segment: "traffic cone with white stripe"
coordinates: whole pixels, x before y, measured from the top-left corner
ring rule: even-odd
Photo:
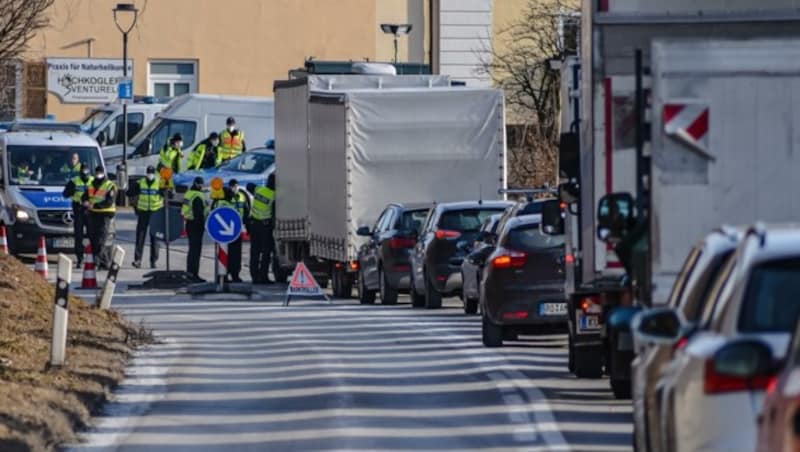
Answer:
[[[81,289],[97,289],[97,284],[93,252],[91,243],[87,241],[84,253],[84,266]]]
[[[5,255],[10,255],[8,245],[7,234],[5,225],[0,225],[0,254]]]
[[[40,236],[36,259],[34,267],[35,272],[45,278],[49,277],[48,276],[48,267],[46,245],[46,240],[44,236]]]

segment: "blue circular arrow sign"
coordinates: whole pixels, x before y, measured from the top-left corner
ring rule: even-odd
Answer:
[[[234,209],[230,207],[220,207],[211,211],[206,221],[206,229],[211,238],[216,242],[222,244],[227,244],[236,240],[240,235],[242,231],[242,220],[238,212]]]

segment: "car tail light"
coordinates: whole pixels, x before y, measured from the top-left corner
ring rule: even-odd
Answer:
[[[416,240],[409,238],[393,238],[389,240],[389,245],[391,249],[404,249],[413,248],[416,244]]]
[[[566,254],[565,259],[566,264],[574,264],[575,262],[575,256],[572,254]]]
[[[590,314],[598,314],[602,313],[602,305],[600,301],[600,297],[596,295],[591,296],[585,296],[581,299],[580,306],[581,310],[585,313]]]
[[[458,239],[462,234],[458,231],[440,229],[436,231],[435,236],[436,238],[441,240],[450,239]]]
[[[353,271],[355,271],[359,270],[360,266],[359,262],[357,261],[351,261],[349,265],[350,265],[350,269]]]
[[[766,388],[766,393],[770,395],[775,393],[778,383],[778,379],[777,375],[770,378]]]
[[[706,394],[719,394],[732,392],[758,390],[765,390],[769,385],[774,376],[761,376],[753,378],[742,378],[723,375],[716,372],[713,360],[707,360],[705,366],[705,374],[704,389]]]
[[[523,320],[528,318],[530,314],[526,311],[513,311],[511,312],[507,312],[503,314],[503,319],[510,320]]]
[[[527,262],[528,255],[524,252],[510,250],[506,250],[504,253],[497,256],[492,260],[493,267],[498,269],[519,268],[523,267]]]

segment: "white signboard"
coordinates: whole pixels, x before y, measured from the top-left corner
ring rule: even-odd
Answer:
[[[86,58],[47,58],[48,71],[47,76],[48,91],[56,95],[64,103],[99,103],[112,102],[117,99],[117,92],[119,81],[124,81],[122,59]],[[128,74],[130,78],[133,74],[133,61],[128,60]]]

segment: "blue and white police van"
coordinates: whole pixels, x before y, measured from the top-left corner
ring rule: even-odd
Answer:
[[[65,199],[62,194],[66,181],[78,175],[71,164],[74,154],[82,162],[87,163],[93,175],[95,167],[104,165],[101,150],[96,141],[90,136],[80,133],[41,130],[37,131],[12,131],[0,134],[0,224],[6,226],[11,254],[36,253],[40,236],[45,236],[49,253],[59,251],[72,253],[74,249],[73,226],[73,216],[70,199]]]

